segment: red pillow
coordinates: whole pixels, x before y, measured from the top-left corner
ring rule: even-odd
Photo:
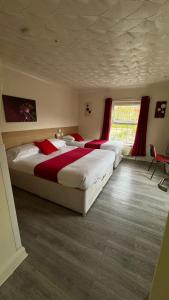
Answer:
[[[48,155],[58,150],[59,149],[55,147],[51,142],[47,140],[42,140],[44,141],[34,142],[34,143],[41,151],[43,154]]]
[[[72,134],[70,135],[75,138],[75,141],[84,141],[84,138],[79,134],[77,133]]]

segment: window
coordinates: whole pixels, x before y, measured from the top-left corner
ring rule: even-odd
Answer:
[[[140,108],[140,104],[136,102],[124,103],[125,102],[121,103],[118,103],[114,105],[113,110],[112,124],[111,135],[111,139],[113,140],[117,140],[122,141],[126,144],[129,145],[133,145],[137,126]]]

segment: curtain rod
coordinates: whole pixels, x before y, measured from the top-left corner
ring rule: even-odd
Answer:
[[[126,101],[131,102],[139,102],[142,100],[138,99],[115,99],[117,100],[113,100],[113,102],[128,102]]]

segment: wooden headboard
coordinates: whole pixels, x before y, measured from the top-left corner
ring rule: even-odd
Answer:
[[[52,138],[54,137],[56,133],[58,128],[49,128],[47,129],[43,129],[29,130],[21,131],[7,132],[3,132],[2,134],[3,142],[5,145],[6,149],[24,144],[33,142],[37,140],[41,140],[47,138]],[[78,132],[78,127],[76,126],[72,127],[58,127],[61,128],[64,135],[69,134],[74,132]]]

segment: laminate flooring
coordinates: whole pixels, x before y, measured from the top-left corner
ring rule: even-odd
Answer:
[[[28,257],[0,289],[0,300],[88,300],[146,300],[149,292],[153,277],[154,271],[160,251],[160,247],[169,208],[169,194],[158,189],[157,184],[162,176],[160,172],[150,181],[146,163],[141,162],[124,160],[114,172],[111,178],[87,215],[83,217],[69,210],[16,188],[13,189],[22,241],[28,253]]]

